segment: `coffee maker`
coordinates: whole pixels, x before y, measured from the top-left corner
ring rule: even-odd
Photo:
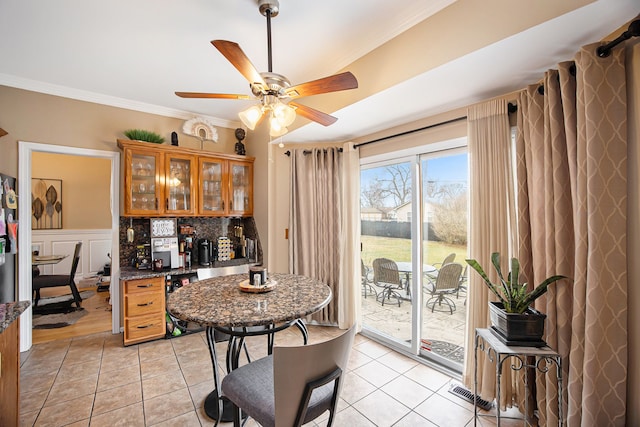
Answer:
[[[199,240],[198,245],[198,263],[201,265],[207,266],[211,265],[213,261],[212,244],[211,240],[205,238]]]
[[[176,219],[165,219],[157,218],[150,220],[151,230],[151,256],[152,260],[161,259],[163,268],[179,268],[179,250],[177,232],[177,223]]]

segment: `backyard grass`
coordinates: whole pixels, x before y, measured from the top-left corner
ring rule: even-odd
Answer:
[[[362,248],[361,256],[366,266],[371,266],[373,260],[377,258],[387,258],[399,262],[411,262],[411,240],[407,239],[376,236],[366,236],[361,236]],[[446,256],[451,253],[456,253],[455,261],[464,265],[464,261],[467,256],[467,250],[466,245],[454,245],[441,242],[429,241],[425,241],[423,249],[426,258],[425,263],[428,264],[441,263]]]

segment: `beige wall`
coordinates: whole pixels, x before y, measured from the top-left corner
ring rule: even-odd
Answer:
[[[182,134],[182,126],[185,120],[167,117],[49,95],[18,89],[0,85],[0,126],[9,133],[0,139],[0,171],[12,175],[17,175],[18,141],[24,141],[118,152],[116,139],[125,137],[123,133],[126,129],[138,128],[155,132],[165,137],[165,144],[170,143],[170,135],[174,130],[178,133],[180,145],[200,149],[200,141],[196,138]],[[204,141],[204,151],[234,154],[235,139],[234,129],[218,127],[219,142]],[[249,132],[245,143],[251,144],[252,136]]]
[[[32,156],[32,177],[62,180],[62,229],[111,229],[110,198],[110,176],[111,160],[102,158],[92,158],[81,156],[34,152]]]

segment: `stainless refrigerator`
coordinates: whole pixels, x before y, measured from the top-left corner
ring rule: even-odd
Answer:
[[[8,176],[4,174],[0,173],[0,197],[1,201],[0,206],[0,303],[3,303],[16,301],[17,291],[17,235],[18,229],[17,206],[17,198],[15,190],[16,181],[15,177]]]

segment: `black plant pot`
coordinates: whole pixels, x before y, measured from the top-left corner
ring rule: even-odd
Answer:
[[[507,313],[504,309],[502,303],[496,302],[489,302],[490,313],[490,317],[492,325],[491,330],[497,338],[505,344],[511,346],[542,347],[547,344],[542,339],[544,332],[544,324],[546,315],[530,307],[523,314]]]

